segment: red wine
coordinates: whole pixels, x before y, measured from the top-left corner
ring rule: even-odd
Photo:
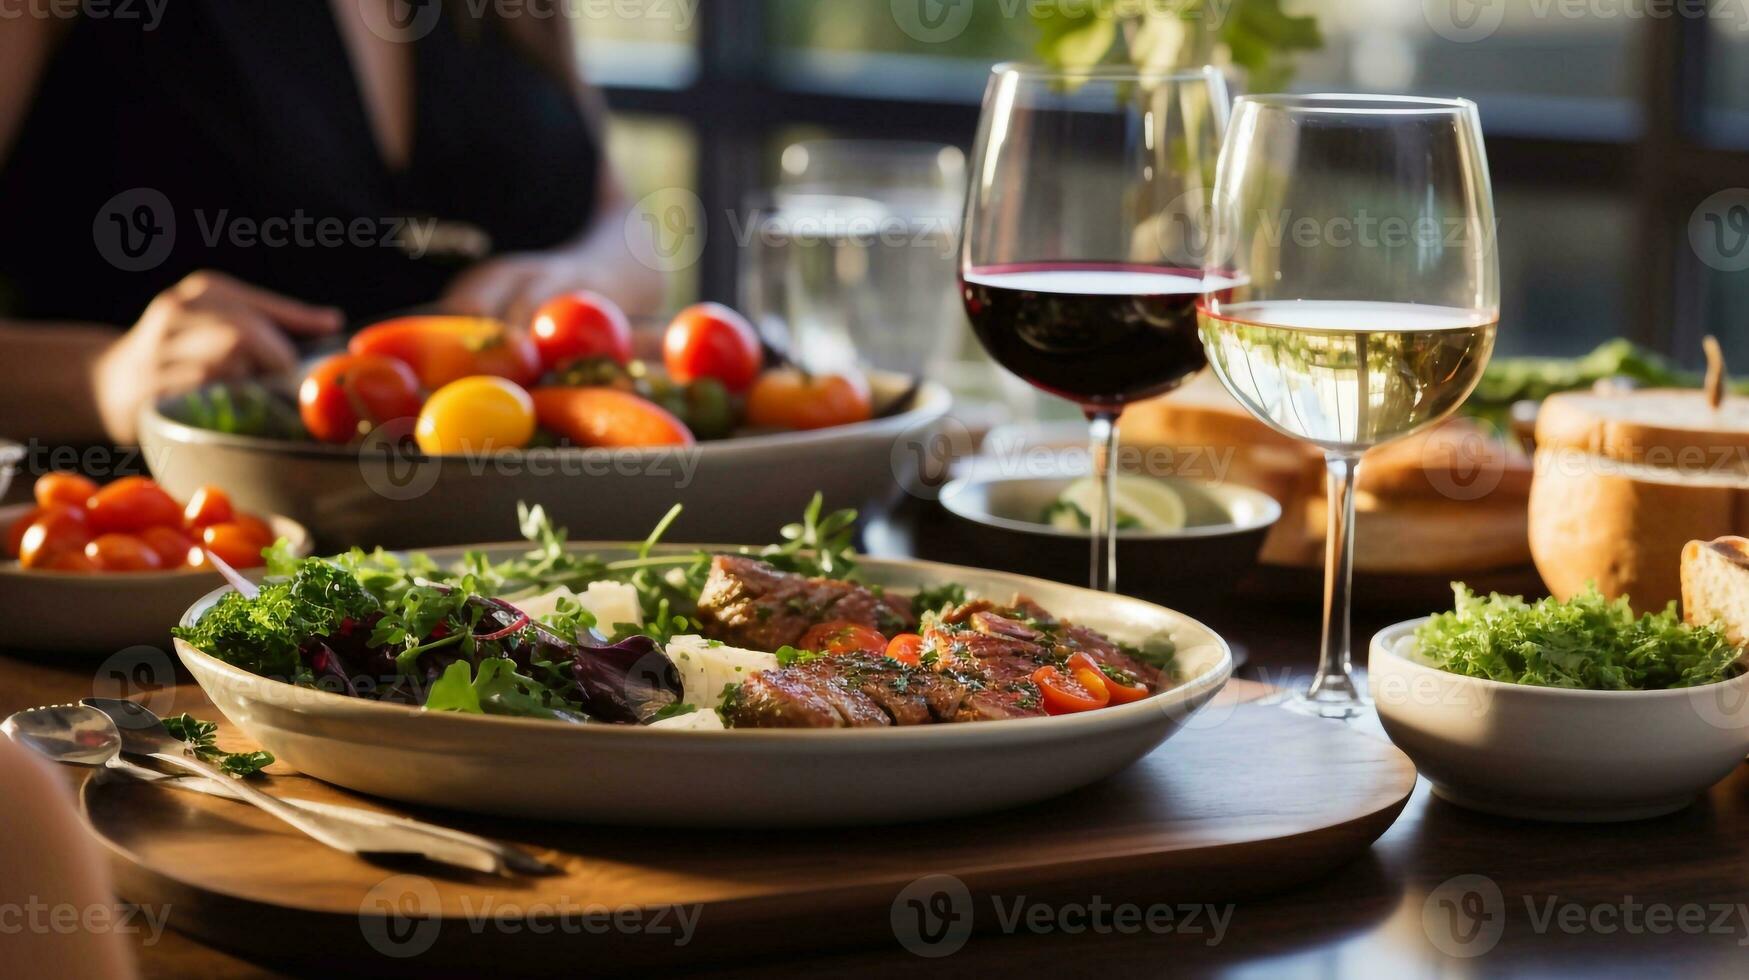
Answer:
[[[1078,403],[1091,412],[1120,410],[1126,403],[1168,392],[1208,364],[1198,332],[1197,303],[1204,295],[1232,287],[1230,280],[1207,278],[1198,272],[1146,265],[1063,263],[1037,263],[981,267],[961,275],[963,302],[976,334],[992,357],[1005,368],[1043,390]]]

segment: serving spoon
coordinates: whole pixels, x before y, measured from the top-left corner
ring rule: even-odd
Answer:
[[[560,870],[517,849],[478,836],[407,819],[350,808],[282,800],[185,753],[186,743],[171,736],[155,713],[132,701],[91,698],[80,704],[53,705],[17,712],[0,723],[0,731],[52,760],[88,766],[119,766],[121,755],[143,757],[187,770],[223,787],[219,794],[253,804],[327,846],[363,857],[382,859],[416,857],[484,873],[555,874]]]

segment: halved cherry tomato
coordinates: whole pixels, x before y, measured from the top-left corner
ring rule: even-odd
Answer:
[[[1067,674],[1050,664],[1039,668],[1031,676],[1031,680],[1039,688],[1042,705],[1047,714],[1056,715],[1094,710],[1105,707],[1109,702],[1109,692],[1095,671],[1080,670]]]
[[[184,510],[184,521],[187,526],[198,528],[217,523],[224,523],[232,520],[235,513],[227,492],[217,487],[208,485],[198,488],[190,498]]]
[[[886,656],[899,662],[912,666],[920,666],[923,639],[919,634],[904,633],[894,636],[888,643],[885,652]]]
[[[800,645],[802,649],[829,654],[860,652],[882,654],[888,646],[888,639],[879,632],[869,627],[846,621],[832,621],[815,625],[801,638]]]
[[[397,419],[416,417],[423,403],[418,378],[411,367],[399,360],[381,355],[336,354],[317,364],[304,379],[299,388],[299,411],[305,426],[313,437],[323,442],[344,443],[358,437],[377,425]]]
[[[23,568],[39,568],[49,566],[60,554],[70,551],[80,551],[93,537],[86,512],[78,508],[57,505],[44,510],[22,533],[19,548],[19,560]]]
[[[138,533],[138,537],[161,559],[164,568],[177,568],[187,564],[190,551],[194,546],[195,542],[193,537],[181,530],[174,528],[159,526],[146,529]]]
[[[752,385],[763,365],[763,351],[757,333],[749,322],[737,312],[719,304],[705,303],[683,310],[669,326],[664,337],[664,364],[673,380],[685,384],[702,377],[715,378],[732,392],[742,393]]]
[[[872,413],[870,395],[862,379],[845,375],[833,374],[809,376],[794,368],[781,368],[762,373],[747,396],[747,421],[755,427],[800,430],[820,429],[867,421]]]
[[[351,354],[386,356],[406,363],[425,387],[435,389],[462,378],[479,374],[503,377],[522,385],[532,383],[540,374],[540,355],[531,338],[494,319],[452,316],[403,317],[371,326],[355,335],[347,346]]]
[[[97,537],[85,545],[84,554],[99,570],[107,572],[131,572],[157,570],[165,566],[164,559],[141,537],[133,534],[107,533]]]
[[[620,448],[633,448],[693,445],[695,440],[687,426],[665,409],[632,393],[611,388],[591,387],[544,387],[532,391],[536,414],[542,426],[581,446]]]
[[[104,486],[91,495],[86,506],[92,532],[96,534],[136,532],[152,526],[182,526],[183,509],[153,481],[143,477],[129,476]]]
[[[234,568],[248,568],[263,565],[261,550],[272,542],[263,541],[253,529],[237,523],[228,523],[208,526],[202,530],[202,545]]]
[[[1111,704],[1121,704],[1133,702],[1150,696],[1153,692],[1149,687],[1126,672],[1113,670],[1104,666],[1086,652],[1076,652],[1069,657],[1065,665],[1072,675],[1079,677],[1081,671],[1092,671],[1098,675],[1109,693]]]
[[[577,291],[552,298],[539,308],[531,328],[532,338],[539,352],[543,367],[551,372],[583,358],[608,357],[623,366],[632,359],[632,333],[628,320],[618,305],[605,297],[591,291]]]
[[[415,439],[421,451],[433,455],[460,454],[487,454],[524,447],[534,435],[536,422],[535,407],[528,392],[515,383],[500,377],[476,376],[454,381],[435,392],[421,409],[414,431]]]
[[[95,482],[77,473],[61,471],[47,473],[38,478],[33,488],[34,497],[37,504],[43,507],[60,504],[83,507],[86,501],[99,488]]]

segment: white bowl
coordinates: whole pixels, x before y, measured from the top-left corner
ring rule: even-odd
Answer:
[[[1384,730],[1432,783],[1434,794],[1460,806],[1510,817],[1569,822],[1606,822],[1648,818],[1680,810],[1743,763],[1749,748],[1749,674],[1703,687],[1650,691],[1589,691],[1511,684],[1454,674],[1416,660],[1413,634],[1426,618],[1391,626],[1372,640],[1369,662],[1370,687]]]
[[[1020,591],[1058,615],[1137,641],[1162,631],[1175,638],[1182,680],[1169,689],[1132,704],[1058,717],[876,729],[682,731],[434,712],[294,686],[249,673],[177,641],[180,658],[221,712],[255,741],[297,770],[343,787],[415,804],[550,820],[677,826],[806,826],[872,824],[944,818],[1002,809],[1059,795],[1109,776],[1155,749],[1221,689],[1233,671],[1227,644],[1207,626],[1147,602],[1018,576],[922,562],[860,558],[864,580],[897,589],[959,581],[974,593],[1004,599]],[[570,549],[607,555],[624,551],[625,544],[571,543]],[[196,620],[225,590],[219,590],[189,609],[183,622]],[[487,547],[494,560],[527,551],[523,544]],[[457,559],[462,549],[433,549],[426,552],[441,563]]]

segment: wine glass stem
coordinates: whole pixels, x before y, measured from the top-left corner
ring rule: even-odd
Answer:
[[[1359,456],[1333,453],[1326,457],[1328,477],[1328,515],[1324,603],[1324,630],[1318,671],[1306,696],[1311,702],[1356,705],[1363,701],[1352,673],[1351,636],[1351,595],[1355,509],[1355,480]]]
[[[1118,414],[1114,412],[1089,412],[1091,436],[1091,468],[1096,484],[1096,497],[1100,512],[1089,515],[1091,548],[1090,588],[1113,593],[1117,592],[1117,518],[1115,506],[1115,486],[1118,470]]]

